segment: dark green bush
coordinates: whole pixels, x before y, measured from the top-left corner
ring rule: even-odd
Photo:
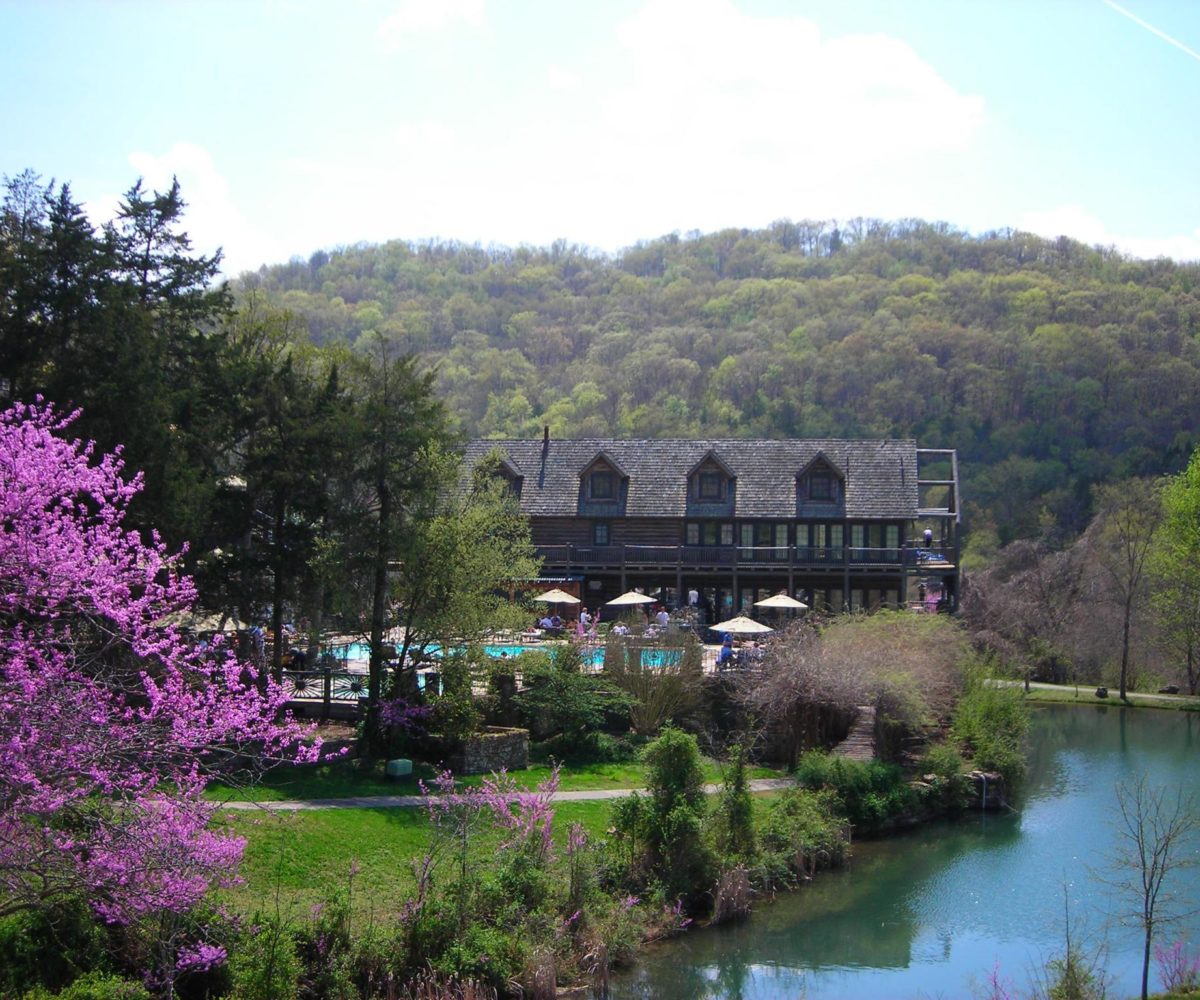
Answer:
[[[537,761],[557,761],[570,765],[581,765],[595,763],[622,763],[637,760],[640,750],[636,743],[625,737],[598,731],[594,731],[575,736],[561,734],[536,744],[531,749],[531,758]]]
[[[150,994],[141,983],[125,979],[116,975],[94,971],[85,974],[57,993],[52,993],[41,987],[36,988],[23,994],[22,1000],[150,1000]]]
[[[469,926],[461,937],[454,941],[433,964],[434,969],[460,979],[471,979],[489,986],[506,995],[512,983],[518,981],[530,962],[532,957],[530,947],[522,939],[518,931],[510,931],[474,923]]]
[[[808,789],[831,789],[840,801],[842,813],[850,823],[868,829],[875,829],[889,820],[912,810],[918,804],[916,795],[899,767],[877,761],[863,762],[829,755],[819,751],[810,751],[801,756],[797,769],[797,779]]]
[[[83,974],[94,970],[107,971],[111,968],[107,958],[109,946],[108,934],[83,900],[64,900],[44,910],[23,912],[0,919],[0,995],[13,995],[32,986],[41,985],[53,990],[62,988]]]

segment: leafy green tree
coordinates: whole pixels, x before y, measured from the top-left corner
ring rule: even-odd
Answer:
[[[419,373],[415,357],[400,354],[388,339],[375,335],[366,351],[352,356],[348,373],[357,401],[353,414],[351,447],[358,460],[345,480],[338,508],[339,530],[344,552],[343,611],[358,618],[369,641],[369,689],[365,730],[367,751],[377,754],[385,749],[379,709],[385,686],[385,642],[401,608],[411,617],[411,605],[405,604],[395,575],[418,573],[418,564],[411,559],[418,532],[430,525],[440,490],[446,485],[444,449],[451,439],[444,408],[433,396],[433,376]],[[403,656],[414,643],[406,629],[401,652]]]
[[[714,824],[718,849],[727,857],[749,860],[755,853],[756,841],[753,820],[753,807],[746,770],[746,746],[740,742],[734,744],[730,749]]]
[[[1121,607],[1121,647],[1119,693],[1122,700],[1126,698],[1130,655],[1130,637],[1136,604],[1144,594],[1148,558],[1162,522],[1161,482],[1139,479],[1099,487],[1096,492],[1098,512],[1095,524],[1091,530],[1094,550],[1112,585],[1116,601]]]
[[[695,737],[673,728],[667,728],[643,752],[649,796],[646,830],[651,868],[662,880],[669,895],[694,896],[709,885],[712,874],[711,857],[701,833],[705,811],[705,796],[699,749]]]
[[[121,445],[127,468],[145,473],[145,487],[130,515],[142,526],[153,524],[174,547],[201,534],[221,473],[219,467],[229,440],[222,382],[225,343],[221,328],[233,304],[225,287],[212,287],[221,257],[196,255],[181,227],[184,205],[177,183],[165,194],[146,195],[139,182],[126,194],[116,221],[97,234],[65,184],[41,186],[40,177],[29,171],[6,181],[6,198],[0,216],[0,362],[10,395],[28,398],[39,393],[64,405],[83,408],[78,430],[106,450]]]
[[[1200,684],[1200,450],[1196,450],[1185,470],[1168,481],[1163,490],[1164,521],[1152,554],[1150,567],[1154,584],[1151,600],[1167,649],[1184,664],[1189,693],[1195,695]]]
[[[602,676],[582,670],[579,652],[569,645],[563,653],[557,653],[547,660],[537,654],[524,654],[521,664],[525,689],[516,696],[516,704],[525,722],[533,729],[548,734],[561,734],[559,744],[578,760],[587,760],[594,751],[597,735],[610,715],[629,712],[631,698]],[[556,756],[567,757],[556,752]]]

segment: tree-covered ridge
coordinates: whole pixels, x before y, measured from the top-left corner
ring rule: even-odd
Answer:
[[[1049,521],[1074,533],[1086,523],[1091,483],[1180,468],[1199,439],[1196,400],[1200,384],[1200,266],[1163,260],[1139,262],[1117,252],[1008,230],[972,236],[941,224],[855,220],[841,228],[822,222],[779,222],[766,229],[664,237],[609,257],[560,242],[546,248],[490,248],[442,243],[350,247],[243,276],[242,289],[256,287],[303,319],[314,341],[354,341],[370,330],[384,333],[436,366],[439,389],[468,434],[484,436],[532,436],[547,422],[558,436],[913,436],[925,446],[959,448],[976,531],[994,522],[1002,541],[1036,532]]]

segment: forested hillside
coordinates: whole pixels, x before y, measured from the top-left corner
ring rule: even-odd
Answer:
[[[665,237],[610,257],[558,242],[549,248],[488,249],[458,244],[355,246],[242,276],[241,294],[258,289],[303,320],[314,342],[353,342],[370,330],[382,333],[435,367],[441,392],[469,435],[538,435],[544,422],[559,436],[912,436],[923,446],[959,448],[974,538],[1004,542],[1057,526],[1072,534],[1082,529],[1090,512],[1090,488],[1095,482],[1181,469],[1200,437],[1200,265],[1129,259],[1119,253],[1010,231],[972,237],[942,224],[856,220],[846,225],[778,222],[766,230]]]

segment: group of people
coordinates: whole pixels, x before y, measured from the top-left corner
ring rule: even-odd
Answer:
[[[664,604],[653,606],[658,609],[652,614],[644,609],[641,611],[643,627],[659,632],[666,631],[670,624],[670,614]],[[580,634],[592,633],[599,621],[599,612],[593,615],[585,605],[580,610],[574,629]],[[571,623],[563,619],[555,610],[542,615],[536,622],[536,627],[543,630],[560,630],[570,627]],[[627,634],[629,630],[627,625],[619,621],[613,627],[614,634]]]

